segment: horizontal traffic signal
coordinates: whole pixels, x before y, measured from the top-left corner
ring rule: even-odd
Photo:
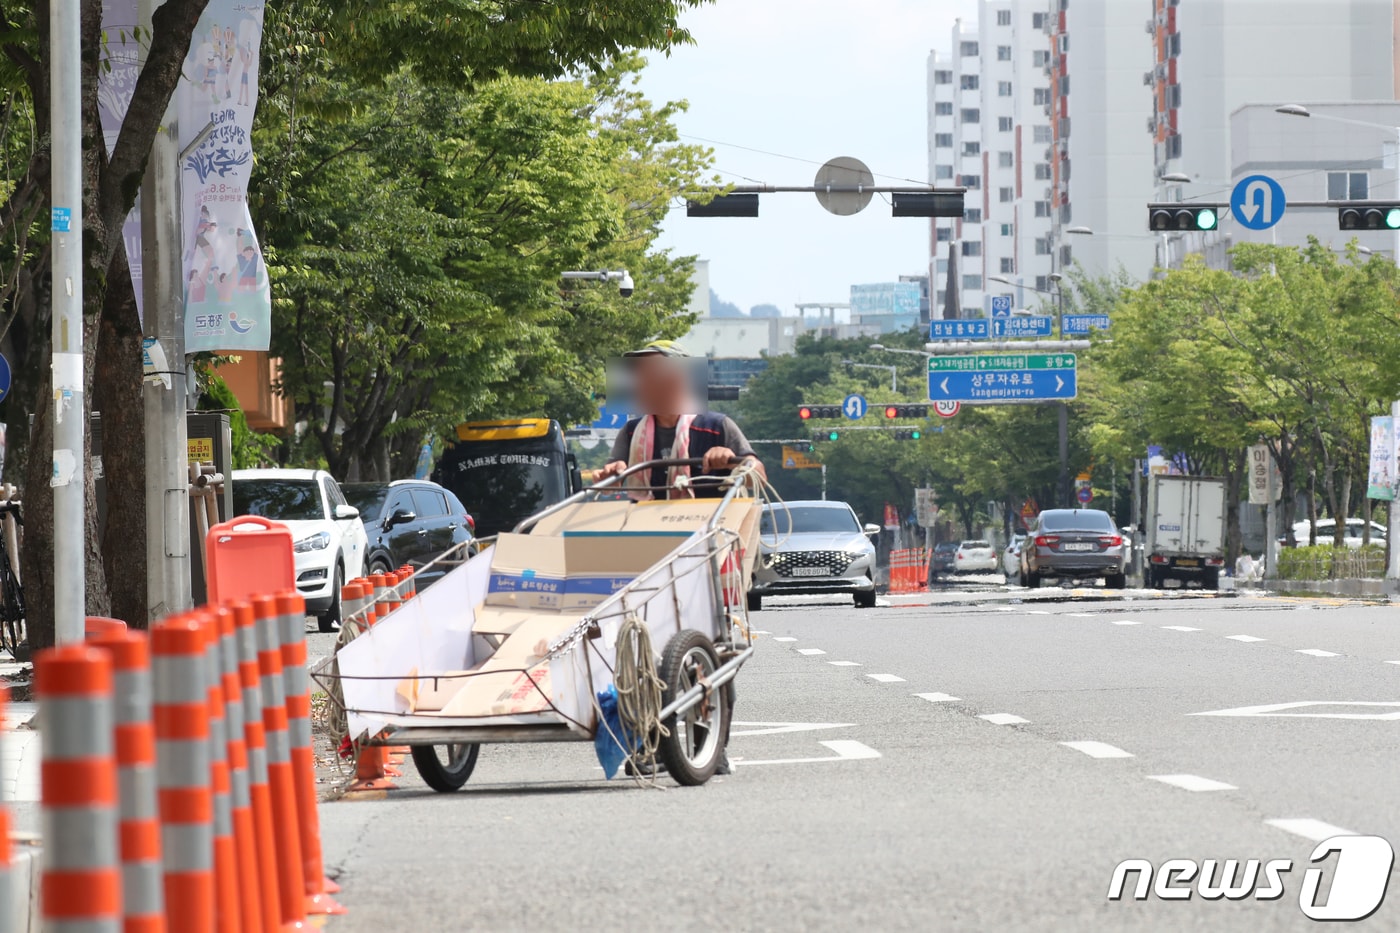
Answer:
[[[799,406],[798,413],[799,418],[803,420],[820,419],[833,419],[843,417],[842,405],[835,405],[805,405]]]
[[[1169,203],[1149,203],[1149,229],[1155,232],[1174,231],[1208,231],[1217,229],[1223,204],[1209,204],[1170,202]]]
[[[1339,208],[1338,218],[1340,230],[1400,230],[1400,203],[1385,203],[1367,202]]]
[[[755,193],[733,193],[725,195],[717,195],[705,204],[692,200],[687,200],[687,216],[702,218],[727,217],[742,217],[755,218],[759,216],[759,195]]]
[[[887,419],[904,418],[927,418],[929,406],[925,404],[891,404],[884,406],[884,414]]]
[[[915,428],[910,429],[901,429],[894,432],[894,436],[895,440],[919,440],[923,437],[921,429]]]
[[[815,432],[813,435],[813,442],[835,441],[839,440],[840,436],[839,430],[834,428],[828,430]]]

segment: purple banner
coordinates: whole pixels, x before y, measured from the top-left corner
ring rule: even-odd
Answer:
[[[138,0],[102,0],[102,27],[104,39],[102,57],[104,65],[99,74],[98,101],[99,113],[107,151],[110,156],[129,106],[140,71],[139,48],[135,33],[138,16]],[[138,311],[142,313],[143,299],[140,206],[139,200],[124,222],[123,233]]]

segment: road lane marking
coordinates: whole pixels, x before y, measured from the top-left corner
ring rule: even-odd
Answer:
[[[778,765],[876,759],[882,757],[879,752],[857,741],[851,740],[829,740],[819,743],[834,752],[834,756],[786,759],[757,760],[731,759],[733,766],[745,768],[758,765]]]
[[[1148,776],[1150,780],[1157,781],[1192,792],[1199,792],[1233,790],[1239,789],[1234,785],[1195,775],[1187,774],[1170,774],[1166,775],[1154,775]]]
[[[1018,612],[1019,610],[1013,607],[996,607],[996,611],[1007,612]]]
[[[1028,610],[1026,614],[1033,615],[1052,615],[1051,611],[1041,610]]]
[[[1386,663],[1394,665],[1400,665],[1400,660],[1391,660],[1384,663]]]
[[[1133,620],[1110,620],[1110,624],[1124,626],[1141,624],[1140,622]]]
[[[815,648],[801,648],[796,649],[797,653],[808,656],[823,655],[827,653],[823,649]]]
[[[1312,818],[1289,818],[1287,819],[1271,819],[1265,820],[1266,824],[1317,843],[1337,835],[1357,835],[1353,831],[1345,829]]]
[[[1227,639],[1247,643],[1252,643],[1265,641],[1265,639],[1259,637],[1248,635],[1232,635],[1230,636],[1226,636]]]
[[[1068,614],[1070,617],[1081,618],[1091,618],[1094,616],[1089,613],[1070,613]]]
[[[929,693],[917,693],[913,695],[930,702],[954,702],[959,701],[959,698],[944,693],[933,692]]]
[[[1194,632],[1201,631],[1201,629],[1188,626],[1172,625],[1170,626],[1162,626],[1163,629],[1168,630],[1182,632]]]
[[[1297,649],[1297,653],[1303,654],[1316,657],[1335,657],[1340,656],[1336,653],[1327,651],[1320,649]]]
[[[1300,701],[1293,702],[1242,707],[1188,714],[1194,716],[1324,718],[1352,720],[1400,721],[1400,702],[1386,701]],[[1296,711],[1312,707],[1357,707],[1390,709],[1390,712],[1365,713],[1331,712],[1300,712]]]
[[[1132,758],[1133,754],[1106,743],[1095,741],[1066,741],[1059,744],[1080,752],[1092,758],[1099,759]]]
[[[846,661],[829,661],[828,664],[840,667],[847,667],[862,666],[860,662]]]
[[[773,634],[769,631],[763,630],[751,630],[751,634],[758,635],[769,635]]]
[[[995,725],[1008,725],[1028,723],[1029,721],[1013,714],[1005,713],[995,713],[991,714],[983,714],[978,717]]]
[[[816,723],[794,722],[747,722],[735,721],[731,723],[732,730],[729,736],[749,736],[781,734],[851,727],[851,723]]]
[[[881,683],[888,683],[905,682],[905,679],[896,675],[888,674],[868,674],[867,676],[871,679]]]
[[[773,638],[774,642],[794,642],[798,639],[794,637],[783,636]]]

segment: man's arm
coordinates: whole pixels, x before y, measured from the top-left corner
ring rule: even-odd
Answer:
[[[626,469],[628,458],[630,454],[630,441],[627,430],[620,430],[617,435],[610,452],[610,461],[603,466],[595,475],[596,480],[602,480],[621,473]]]
[[[756,472],[766,480],[766,471],[747,438],[732,418],[725,416],[723,420],[723,446],[713,448],[706,452],[704,467],[707,473],[728,469],[730,458],[750,459],[754,462]]]

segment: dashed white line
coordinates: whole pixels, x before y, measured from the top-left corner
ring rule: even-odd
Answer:
[[[1266,824],[1312,841],[1319,842],[1337,835],[1356,835],[1353,831],[1345,829],[1312,818],[1265,819]]]
[[[1018,612],[1019,610],[1013,607],[996,607],[996,611],[1005,612]]]
[[[1297,653],[1303,654],[1316,657],[1338,657],[1338,653],[1331,652],[1320,649],[1297,649]]]
[[[801,648],[796,649],[797,653],[808,656],[823,655],[827,653],[823,649],[815,648]]]
[[[1026,614],[1033,615],[1049,615],[1053,614],[1049,611],[1043,610],[1028,610]]]
[[[1194,627],[1175,625],[1169,626],[1162,626],[1163,629],[1168,630],[1182,632],[1196,632],[1202,630]]]
[[[905,682],[905,679],[896,675],[888,674],[868,674],[867,676],[871,679],[881,683],[890,683]]]
[[[751,634],[756,635],[769,635],[773,634],[769,631],[763,630],[751,630]]]
[[[934,692],[928,693],[917,693],[913,695],[930,702],[952,702],[959,701],[959,698],[944,693]]]
[[[1222,791],[1239,789],[1234,785],[1191,774],[1148,775],[1151,780],[1157,781],[1192,792]]]
[[[1384,663],[1386,663],[1394,665],[1400,665],[1400,660],[1391,660]]]
[[[1091,618],[1094,616],[1089,613],[1068,613],[1069,617],[1082,618]]]
[[[1110,620],[1110,624],[1123,626],[1136,625],[1142,624],[1138,621],[1132,620],[1121,619],[1119,620]]]
[[[863,666],[859,662],[847,661],[830,661],[826,662],[832,666],[845,667]]]
[[[1259,637],[1248,635],[1232,635],[1230,636],[1226,636],[1227,639],[1247,643],[1261,642],[1266,640]]]
[[[1135,756],[1131,753],[1106,743],[1095,741],[1068,741],[1059,743],[1064,746],[1080,752],[1092,758],[1101,759],[1128,758]]]
[[[994,713],[992,714],[983,714],[978,717],[994,725],[1009,725],[1026,723],[1029,721],[1013,714],[1005,713]]]
[[[794,642],[798,639],[794,637],[784,636],[780,636],[773,639],[776,642]]]

